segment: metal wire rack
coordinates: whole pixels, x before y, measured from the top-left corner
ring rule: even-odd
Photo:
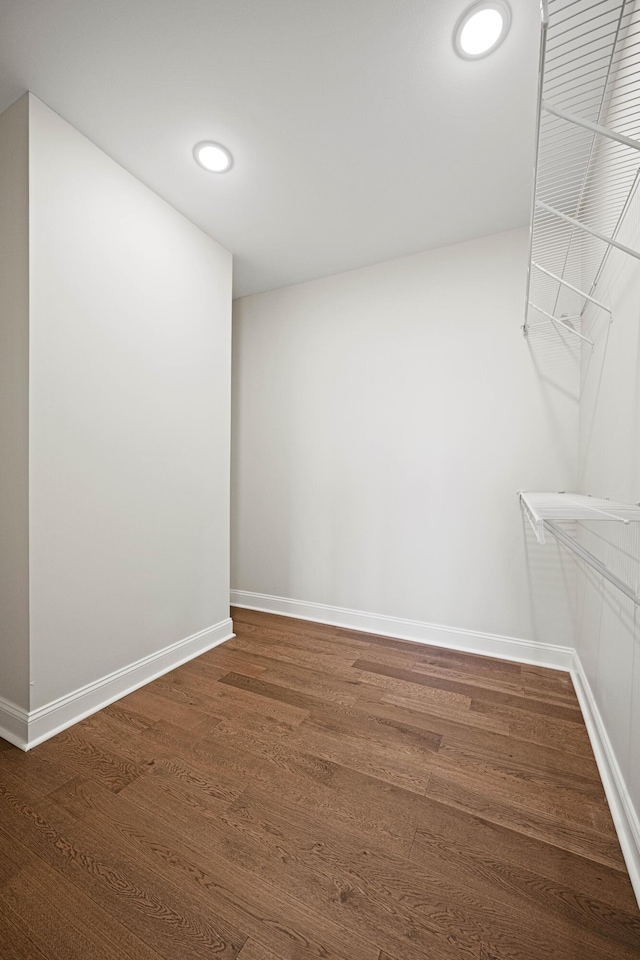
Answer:
[[[530,258],[527,277],[524,334],[541,325],[554,325],[593,345],[593,341],[581,331],[581,319],[588,303],[611,315],[611,308],[596,288],[608,255],[614,248],[640,260],[640,252],[620,242],[617,235],[640,177],[640,10],[635,0],[542,0],[540,65],[538,95],[537,140],[531,220]]]
[[[640,522],[640,505],[614,501],[566,492],[559,493],[519,491],[519,499],[523,514],[529,522],[539,543],[545,543],[545,532],[550,532],[556,539],[618,588],[636,604],[640,606],[640,598],[635,589],[618,577],[609,567],[596,557],[564,529],[558,526],[559,521],[605,521],[616,522],[626,525]]]

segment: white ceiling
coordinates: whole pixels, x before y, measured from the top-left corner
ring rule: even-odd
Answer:
[[[454,54],[451,33],[468,0],[0,0],[0,111],[29,89],[235,255],[236,295],[258,292],[524,224],[529,214],[533,149],[539,13],[537,0],[511,0],[513,15],[509,37],[493,55],[478,61],[465,61]],[[192,145],[206,138],[227,144],[236,161],[227,175],[206,174],[192,160]]]

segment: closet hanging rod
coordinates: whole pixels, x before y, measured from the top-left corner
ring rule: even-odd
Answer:
[[[531,265],[541,272],[545,274],[561,284],[569,288],[583,298],[593,303],[611,315],[612,310],[603,303],[590,295],[584,292],[564,279],[560,277],[543,267],[538,263],[532,259]]]
[[[599,135],[615,141],[636,150],[640,150],[640,142],[588,120],[567,112],[551,105],[546,101],[542,101],[542,107],[544,111]]]
[[[640,597],[623,581],[614,574],[589,551],[554,523],[548,520],[543,520],[544,527],[548,530],[563,544],[598,572],[633,601],[636,605],[640,605]]]
[[[536,207],[542,209],[574,226],[579,228],[610,246],[615,247],[635,258],[640,260],[640,253],[612,238],[607,237],[585,224],[545,203],[540,200],[536,200]]]
[[[556,317],[539,307],[531,301],[528,301],[528,306],[531,307],[543,315],[547,317],[549,321],[559,325],[582,340],[594,347],[594,341],[580,333],[563,320]],[[527,330],[533,325],[527,323]],[[582,319],[579,317],[574,318],[566,318],[569,319]],[[536,324],[532,326],[539,326]]]

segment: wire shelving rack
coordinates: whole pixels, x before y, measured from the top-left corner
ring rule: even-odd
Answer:
[[[523,514],[530,524],[539,543],[545,543],[545,532],[549,532],[562,544],[613,584],[636,604],[640,606],[640,597],[633,587],[621,579],[604,563],[588,550],[565,529],[557,524],[563,521],[610,521],[627,525],[640,522],[640,505],[587,496],[575,493],[563,492],[559,493],[519,491],[519,499]]]
[[[536,154],[531,219],[530,256],[527,276],[524,333],[544,324],[560,327],[593,346],[593,341],[581,331],[581,320],[588,304],[611,316],[611,307],[596,288],[611,249],[618,249],[640,261],[640,252],[621,242],[618,235],[625,213],[640,179],[640,5],[634,0],[542,0]]]

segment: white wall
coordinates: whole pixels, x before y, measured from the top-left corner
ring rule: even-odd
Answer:
[[[30,514],[31,518],[31,705],[32,710],[229,617],[229,429],[231,256],[35,98],[30,97],[31,246]]]
[[[0,612],[0,697],[23,709],[28,707],[29,674],[28,520],[28,351],[29,347],[28,300],[28,99],[24,97],[0,115]]]
[[[580,489],[587,493],[635,503],[640,501],[640,262],[613,250],[597,288],[597,294],[612,305],[612,322],[603,312],[588,310],[586,329],[595,342],[595,351],[583,350],[580,419]],[[635,837],[637,864],[636,882],[640,884],[640,624],[638,607],[615,587],[582,565],[578,594],[577,650],[624,784],[621,789]],[[623,528],[614,523],[581,524],[580,538],[586,547],[640,594],[640,524]],[[633,248],[640,249],[640,195],[637,191],[617,237]]]
[[[234,317],[232,485],[232,585],[235,589],[565,646],[574,642],[567,586],[571,567],[554,546],[531,553],[515,493],[519,489],[571,489],[576,480],[578,421],[578,363],[575,349],[556,339],[541,377],[533,336],[528,346],[521,334],[527,249],[526,231],[514,231],[235,301]]]

